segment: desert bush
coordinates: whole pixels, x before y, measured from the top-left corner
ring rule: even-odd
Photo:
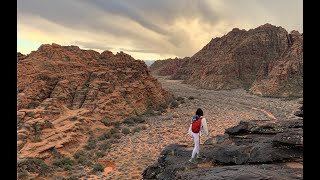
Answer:
[[[78,177],[74,175],[67,178],[69,179],[66,180],[78,180]]]
[[[121,134],[120,133],[116,133],[111,136],[115,139],[120,139],[121,138]]]
[[[84,157],[85,156],[85,152],[82,150],[78,150],[80,151],[75,152],[73,156],[75,159],[79,159],[80,157]]]
[[[130,118],[128,118],[124,120],[123,123],[125,124],[129,124],[130,125],[134,124],[134,120]]]
[[[87,145],[84,146],[85,149],[88,150],[94,149],[96,146],[96,140],[92,139],[94,138],[89,138]]]
[[[120,132],[119,131],[117,128],[112,128],[110,131],[110,132],[112,135]]]
[[[184,98],[180,96],[176,98],[177,101],[181,101],[185,99]]]
[[[93,169],[92,169],[91,173],[95,173],[99,171],[102,172],[104,170],[104,166],[99,163],[97,163],[93,165]]]
[[[112,135],[111,132],[107,132],[98,137],[99,142],[100,141],[105,140],[111,138]]]
[[[172,101],[170,106],[171,108],[175,108],[178,107],[179,103],[175,100],[173,101]]]
[[[103,117],[105,118],[101,119],[101,122],[106,126],[111,126],[114,124],[111,122],[110,121],[107,117]]]
[[[41,159],[35,158],[30,158],[28,159],[22,160],[17,163],[18,169],[17,167],[17,172],[20,173],[20,176],[25,176],[26,174],[26,172],[24,171],[39,173],[39,175],[46,175],[51,172],[51,168]]]
[[[43,127],[46,128],[53,128],[54,126],[50,121],[46,120],[45,121]]]
[[[137,117],[132,117],[133,121],[136,123],[143,123],[146,121],[140,116],[135,116]]]
[[[129,134],[130,133],[130,129],[128,128],[123,128],[121,132],[124,134]]]
[[[196,99],[192,96],[189,96],[188,99],[191,100]]]
[[[141,128],[142,127],[137,127],[133,129],[133,132],[140,132]]]
[[[111,145],[108,143],[104,143],[99,145],[99,150],[106,150],[111,148]]]
[[[96,158],[100,158],[104,157],[105,154],[102,152],[98,151],[97,153],[96,151]]]
[[[58,159],[57,159],[53,161],[53,165],[59,167],[64,168],[68,168],[68,166],[72,166],[74,163],[75,162],[68,157],[63,157]]]

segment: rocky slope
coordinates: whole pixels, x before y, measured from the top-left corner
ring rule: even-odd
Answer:
[[[162,88],[160,83],[152,76],[143,61],[136,60],[129,55],[121,52],[114,55],[111,51],[105,51],[101,54],[92,50],[82,50],[78,47],[74,46],[62,46],[55,44],[51,45],[42,45],[35,51],[26,56],[18,55],[18,105],[17,109],[18,118],[17,122],[18,136],[18,159],[31,158],[40,158],[50,162],[56,153],[68,157],[72,156],[74,152],[83,148],[91,137],[96,137],[112,128],[112,124],[118,122],[122,121],[129,117],[140,115],[152,109],[156,109],[169,101],[172,96]]]
[[[174,79],[183,79],[185,83],[196,85],[200,88],[217,90],[226,89],[244,88],[248,90],[253,94],[269,96],[279,96],[283,97],[292,96],[302,96],[303,88],[303,35],[296,31],[288,33],[284,28],[274,26],[270,24],[266,24],[247,31],[235,28],[224,36],[213,39],[205,46],[188,60],[183,63],[179,61],[180,67],[176,66],[173,62],[155,62],[155,64],[163,65],[163,69],[170,69],[163,74],[168,75],[172,75]],[[162,69],[160,66],[153,69]]]
[[[259,120],[241,121],[238,125],[225,130],[225,134],[216,136],[205,141],[200,150],[202,158],[198,159],[196,163],[192,163],[188,162],[192,152],[192,148],[186,146],[186,145],[172,144],[166,147],[161,153],[158,162],[148,167],[143,174],[144,179],[204,179],[231,179],[229,180],[243,179],[303,179],[303,119],[296,119],[286,120]]]
[[[188,57],[186,57],[182,59],[177,58],[173,59],[158,60],[153,63],[150,67],[150,69],[152,72],[153,73],[162,76],[170,76],[176,73],[179,68],[190,58]]]

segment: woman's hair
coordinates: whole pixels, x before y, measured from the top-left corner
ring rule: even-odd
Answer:
[[[201,108],[198,108],[196,112],[196,115],[200,116],[198,117],[203,116],[203,112]]]

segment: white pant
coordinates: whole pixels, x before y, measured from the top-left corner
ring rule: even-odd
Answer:
[[[195,158],[195,155],[198,154],[199,154],[200,139],[200,133],[195,133],[191,132],[192,134],[193,139],[194,143],[194,149],[193,147],[192,157],[190,158]]]

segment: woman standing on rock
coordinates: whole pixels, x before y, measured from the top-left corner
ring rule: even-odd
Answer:
[[[203,135],[208,135],[208,131],[206,119],[203,116],[203,112],[201,108],[198,108],[195,114],[192,118],[191,124],[189,129],[188,134],[192,136],[194,144],[194,146],[191,158],[189,161],[192,163],[195,163],[195,156],[197,155],[198,160],[200,157],[199,151],[200,143],[200,137],[203,133]]]

